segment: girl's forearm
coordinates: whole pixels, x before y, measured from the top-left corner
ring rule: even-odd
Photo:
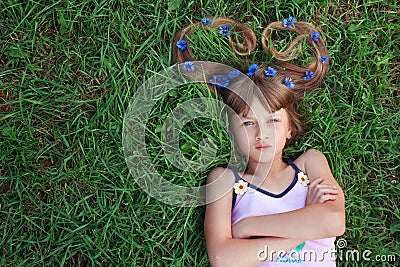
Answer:
[[[325,204],[315,204],[296,210],[288,212],[276,214],[253,217],[246,218],[239,222],[242,236],[273,236],[287,238],[302,239],[309,240],[330,237],[339,236],[343,234],[345,229],[345,217],[344,212],[340,211],[330,210],[323,206]]]
[[[252,239],[227,239],[217,244],[212,248],[207,248],[211,264],[213,267],[220,266],[253,266],[261,264],[266,260],[274,259],[285,252],[303,242],[305,240],[298,240],[273,237],[262,237],[264,238]]]

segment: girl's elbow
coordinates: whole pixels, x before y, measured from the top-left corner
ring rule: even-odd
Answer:
[[[209,260],[212,267],[217,267],[236,266],[241,266],[241,264],[234,259],[235,257],[230,252],[223,249],[223,247],[219,247],[221,248],[215,249],[212,251],[208,251]]]
[[[340,236],[344,234],[346,229],[345,220],[345,216],[344,212],[333,212],[328,216],[327,217],[327,221],[326,225],[328,226],[327,231],[328,229],[328,233],[327,234],[332,237],[335,236]]]
[[[341,223],[340,223],[338,227],[336,236],[340,236],[344,235],[346,228],[345,220],[344,217]]]
[[[223,264],[225,263],[224,261],[224,257],[221,248],[223,248],[223,246],[219,245],[217,246],[207,247],[207,251],[209,260],[211,266],[215,267],[224,266]]]
[[[210,265],[213,267],[229,266],[229,263],[227,261],[226,257],[225,257],[221,254],[217,252],[213,252],[215,253],[209,253],[209,257]]]
[[[332,236],[342,236],[345,232],[346,229],[345,222],[340,222],[342,223],[337,223],[332,234]]]
[[[219,262],[218,256],[217,255],[213,255],[209,253],[208,257],[209,259],[210,265],[214,267],[219,266],[217,263]]]
[[[226,266],[226,264],[225,266],[222,260],[217,257],[213,257],[212,259],[210,256],[209,260],[210,258],[210,265],[213,267],[219,267]]]

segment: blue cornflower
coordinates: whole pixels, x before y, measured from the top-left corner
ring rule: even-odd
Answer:
[[[318,43],[319,40],[318,40],[320,37],[320,33],[318,32],[312,31],[312,38],[315,43]]]
[[[292,78],[286,77],[285,79],[284,77],[284,82],[287,87],[291,89],[294,89],[294,85],[292,81]]]
[[[264,75],[267,76],[271,77],[275,76],[277,72],[274,68],[270,67],[269,67],[265,70],[264,71]]]
[[[216,85],[218,89],[219,88],[225,88],[229,85],[229,81],[228,77],[224,76],[219,76],[213,75],[212,77],[211,84]]]
[[[232,34],[232,32],[230,32],[231,27],[224,24],[218,28],[219,32],[219,34],[223,35],[228,36]]]
[[[282,20],[282,26],[286,28],[291,28],[293,25],[293,27],[295,26],[295,22],[297,22],[297,19],[291,16],[290,15],[288,19],[286,19],[286,18]]]
[[[324,63],[329,61],[329,57],[323,56],[322,55],[320,59],[322,63]]]
[[[203,24],[208,25],[212,23],[212,19],[208,18],[202,18],[201,21]]]
[[[290,25],[294,27],[295,26],[295,22],[297,22],[297,19],[291,16],[289,16],[288,21],[292,24]]]
[[[286,28],[290,28],[291,27],[291,23],[289,22],[288,21],[286,18],[282,20],[282,26]]]
[[[183,65],[183,69],[186,71],[190,72],[194,72],[195,69],[194,64],[192,61],[186,61]]]
[[[314,78],[314,74],[311,70],[310,72],[306,71],[305,74],[305,76],[303,78],[304,80],[308,80],[312,78]]]
[[[179,40],[178,42],[177,40],[176,46],[182,51],[183,51],[187,49],[187,44],[186,40]]]
[[[252,76],[253,76],[258,69],[259,67],[255,64],[253,64],[249,66],[247,76],[251,77]]]
[[[240,71],[238,70],[233,70],[231,71],[230,71],[228,75],[230,79],[233,79],[239,76],[240,75]]]

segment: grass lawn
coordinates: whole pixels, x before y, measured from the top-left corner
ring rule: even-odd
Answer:
[[[334,175],[344,190],[346,197],[347,229],[343,237],[347,242],[346,250],[371,251],[370,262],[339,259],[338,266],[395,266],[394,261],[372,262],[378,256],[395,255],[398,265],[400,261],[399,162],[400,155],[399,22],[398,1],[264,1],[148,1],[12,1],[0,0],[0,266],[208,266],[203,229],[204,207],[179,207],[165,204],[153,198],[143,191],[129,174],[122,148],[122,132],[124,115],[130,100],[140,85],[155,73],[172,64],[172,51],[174,34],[184,26],[205,17],[225,16],[250,25],[258,37],[269,22],[280,20],[291,15],[299,20],[313,23],[323,32],[330,55],[330,71],[319,89],[305,97],[300,104],[307,127],[300,140],[286,150],[286,156],[295,157],[310,148],[320,149],[327,157]],[[179,88],[158,101],[148,125],[147,138],[151,160],[160,174],[177,184],[186,185],[201,185],[212,168],[226,163],[230,145],[226,131],[208,119],[199,119],[185,126],[180,140],[181,152],[188,158],[199,158],[199,141],[210,137],[219,148],[216,159],[201,172],[182,171],[170,164],[163,153],[159,130],[166,117],[176,104],[198,96],[209,96],[204,87],[198,84]],[[222,43],[198,52],[208,56],[208,60],[219,62],[229,59],[230,48]],[[263,61],[260,42],[252,60]]]

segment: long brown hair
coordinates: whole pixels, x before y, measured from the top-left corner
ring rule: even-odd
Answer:
[[[174,44],[180,40],[185,40],[189,44],[189,37],[199,28],[213,30],[217,30],[221,26],[225,25],[231,27],[231,31],[235,33],[234,35],[236,42],[233,41],[231,37],[229,37],[229,41],[230,45],[235,52],[237,54],[242,56],[251,54],[255,50],[256,46],[256,37],[254,33],[249,26],[241,23],[237,23],[233,20],[226,18],[220,17],[213,19],[211,25],[206,25],[201,22],[197,22],[185,28],[177,33],[175,37]],[[196,59],[190,46],[188,45],[187,49],[183,50],[178,49],[175,44],[173,47],[173,58],[174,62],[178,62],[182,63],[186,61],[200,60],[202,59]],[[238,41],[240,36],[243,40],[242,42]]]
[[[263,72],[270,66],[259,66],[259,69],[249,77],[254,83],[258,89],[251,86],[241,86],[242,80],[231,85],[236,89],[230,90],[221,88],[208,84],[211,92],[218,94],[226,104],[238,114],[248,111],[248,104],[252,97],[257,97],[263,100],[270,111],[274,112],[283,108],[287,111],[291,130],[292,137],[289,141],[289,143],[296,139],[302,130],[302,125],[300,116],[296,110],[296,102],[307,93],[320,86],[322,80],[327,73],[330,62],[322,62],[320,57],[329,55],[322,37],[320,37],[316,43],[312,38],[312,31],[317,32],[314,26],[305,22],[296,22],[295,25],[289,28],[283,26],[281,22],[272,22],[263,31],[261,40],[262,46],[265,52],[273,56],[276,60],[269,65],[277,71],[273,77],[267,76]],[[246,56],[251,54],[256,48],[256,36],[250,27],[242,23],[238,23],[231,19],[219,17],[213,19],[211,25],[205,25],[201,22],[195,23],[185,28],[176,34],[173,49],[173,61],[181,63],[188,61],[202,60],[194,56],[191,48],[189,39],[198,28],[213,30],[217,30],[220,26],[225,25],[231,27],[232,35],[228,37],[229,43],[234,52],[241,56]],[[282,52],[278,52],[274,46],[275,42],[273,34],[277,30],[287,30],[298,34],[298,36],[291,42],[286,50]],[[290,62],[298,56],[297,52],[301,50],[301,41],[304,37],[309,45],[313,48],[311,52],[313,60],[308,66],[304,67],[298,66]],[[187,43],[187,49],[181,51],[175,44],[180,40],[185,40]],[[294,85],[294,89],[290,89],[284,82],[285,77],[290,77]],[[243,72],[247,72],[245,68],[248,63],[243,62],[242,66],[234,66]],[[306,71],[313,72],[314,77],[310,79],[304,79]],[[216,74],[218,74],[218,70],[211,70]]]

